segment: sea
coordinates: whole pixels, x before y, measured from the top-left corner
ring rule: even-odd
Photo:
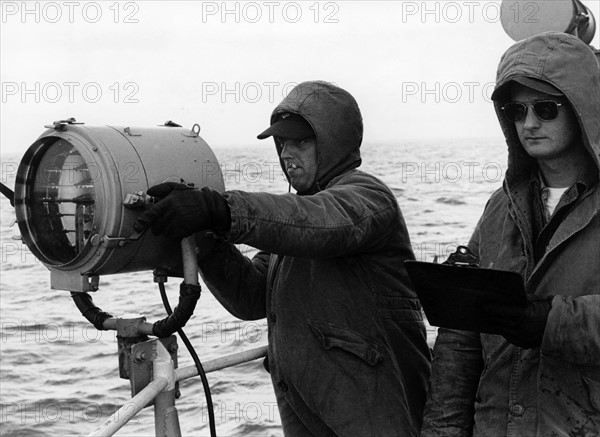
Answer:
[[[50,289],[49,272],[20,241],[18,226],[13,224],[15,214],[8,200],[1,197],[0,325],[0,436],[57,436],[86,435],[98,427],[131,398],[129,381],[119,378],[116,334],[112,331],[98,331],[81,316],[67,292]],[[402,140],[379,143],[365,142],[361,148],[363,160],[362,169],[380,178],[391,188],[399,203],[407,225],[416,258],[422,261],[442,261],[460,245],[467,243],[490,195],[501,186],[506,167],[507,153],[504,138]],[[270,379],[260,359],[208,374],[214,406],[217,436],[281,437],[283,433]],[[266,321],[240,321],[223,309],[204,285],[201,298],[185,330],[201,360],[205,361],[267,344]],[[279,194],[288,192],[288,185],[281,171],[273,145],[256,146],[221,146],[213,148],[221,167],[226,186],[228,190],[262,191]],[[100,289],[93,296],[96,305],[113,314],[143,314],[150,323],[167,316],[150,271],[100,277]],[[186,436],[209,436],[208,410],[200,379],[196,377],[180,382],[181,397],[176,402],[182,434]],[[155,436],[153,407],[147,407],[115,434],[119,436]],[[2,181],[12,188],[21,154],[1,155]],[[173,278],[165,284],[173,307],[177,301],[179,279]],[[179,368],[194,364],[180,340],[178,354]],[[241,246],[241,250],[250,258],[256,252],[254,248]],[[437,330],[428,325],[428,339],[433,342]]]

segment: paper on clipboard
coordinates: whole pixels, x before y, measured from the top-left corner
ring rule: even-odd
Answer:
[[[482,307],[492,304],[526,306],[527,300],[523,279],[518,273],[506,271],[473,267],[464,267],[415,261],[405,261],[405,265],[423,307],[429,323],[434,326],[456,329],[491,333],[495,333],[483,316]]]

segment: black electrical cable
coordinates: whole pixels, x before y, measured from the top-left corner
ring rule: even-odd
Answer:
[[[198,285],[192,285],[184,282],[180,286],[180,290],[179,301],[173,312],[164,319],[154,323],[152,327],[152,334],[159,338],[167,338],[185,326],[193,314],[194,310],[201,295],[201,287]]]
[[[185,307],[174,316],[169,302],[163,281],[158,283],[162,302],[169,316],[167,319],[157,322],[159,326],[155,325],[153,330],[158,330],[160,334],[171,333],[174,326],[183,326],[189,319],[199,296],[194,293],[180,296],[180,306]],[[71,292],[71,296],[77,307],[83,316],[99,330],[107,330],[104,326],[104,321],[114,316],[103,311],[95,305],[92,298],[88,293],[76,292]],[[176,330],[181,338],[193,359],[202,381],[206,399],[209,417],[209,425],[211,437],[216,437],[216,429],[212,399],[210,389],[206,375],[200,360],[191,343],[181,327]]]
[[[103,325],[106,320],[113,317],[112,315],[101,310],[100,308],[96,307],[91,296],[85,292],[71,292],[71,296],[77,307],[85,318],[91,323],[92,323],[97,330],[108,330]]]
[[[8,198],[10,202],[11,206],[15,207],[14,206],[14,191],[12,190],[7,186],[3,183],[0,183],[0,190],[1,194]]]
[[[209,425],[211,437],[216,437],[216,430],[213,406],[212,398],[207,378],[201,362],[193,346],[184,332],[182,328],[178,328],[177,332],[188,350],[194,362],[200,376],[205,394],[207,404],[209,419]],[[169,316],[173,313],[166,292],[165,287],[163,282],[158,282],[161,298],[166,311]]]

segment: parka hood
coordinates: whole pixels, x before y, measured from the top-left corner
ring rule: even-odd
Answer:
[[[575,36],[557,32],[547,32],[516,43],[506,51],[499,64],[494,95],[503,94],[516,77],[526,77],[547,82],[562,92],[568,100],[579,123],[583,143],[600,172],[600,70],[597,58],[591,48]],[[528,177],[535,160],[527,155],[518,138],[514,124],[505,117],[501,108],[506,100],[493,98],[496,112],[508,145],[509,153],[507,180],[524,177]]]
[[[323,81],[309,81],[297,84],[274,110],[271,116],[271,125],[278,120],[282,113],[290,113],[299,114],[307,120],[315,133],[318,159],[318,167],[316,181],[312,188],[299,194],[312,194],[324,189],[332,179],[346,171],[360,166],[361,158],[359,149],[362,142],[363,130],[362,117],[356,101],[348,92],[330,83]],[[281,159],[281,148],[276,144],[281,166],[285,174],[285,167]]]

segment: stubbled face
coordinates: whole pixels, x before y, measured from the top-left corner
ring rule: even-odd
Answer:
[[[315,137],[299,140],[294,139],[278,138],[278,142],[281,148],[281,158],[284,163],[285,170],[292,186],[298,192],[304,192],[310,189],[316,181],[317,175],[318,165],[316,141]]]
[[[563,105],[558,108],[558,117],[552,120],[542,120],[534,112],[532,106],[528,106],[527,114],[523,120],[515,122],[515,127],[520,141],[527,154],[536,160],[550,160],[561,159],[574,152],[580,146],[579,141],[581,137],[578,123],[566,98],[553,96],[522,86],[515,86],[512,92],[512,102],[530,105],[543,100],[553,100]]]

